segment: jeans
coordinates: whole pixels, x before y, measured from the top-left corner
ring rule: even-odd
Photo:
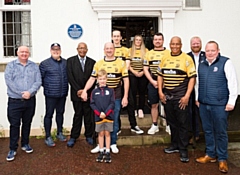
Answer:
[[[113,132],[111,132],[111,145],[116,144],[117,138],[117,134],[119,127],[119,115],[121,107],[121,99],[116,99],[115,101],[114,116],[113,128]]]
[[[53,98],[51,97],[45,97],[46,115],[45,113],[44,121],[44,125],[46,136],[47,139],[50,135],[51,137],[51,130],[53,114],[55,109],[56,109],[56,117],[57,129],[57,133],[62,132],[63,119],[63,115],[65,110],[65,107],[66,97]]]
[[[10,124],[10,147],[9,145],[10,150],[14,150],[16,151],[18,147],[18,143],[20,132],[20,128],[21,122],[22,120],[21,137],[21,146],[23,146],[29,143],[29,137],[31,126],[32,119],[35,113],[36,100],[34,95],[34,97],[32,97],[28,100],[15,99],[9,98],[8,101],[8,107],[7,112],[8,120]]]
[[[203,129],[203,130],[205,134],[206,150],[206,154],[211,157],[215,158],[216,156],[218,157],[218,161],[222,161],[227,159],[228,158],[228,154],[227,150],[228,146],[227,123],[227,119],[228,115],[229,112],[225,111],[225,106],[208,105],[200,104],[200,116],[202,121]]]

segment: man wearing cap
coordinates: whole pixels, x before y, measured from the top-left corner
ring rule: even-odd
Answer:
[[[57,43],[53,43],[50,48],[51,57],[41,62],[39,66],[42,78],[42,85],[44,89],[45,101],[46,113],[44,119],[44,125],[46,137],[45,141],[46,145],[50,147],[54,147],[56,145],[55,144],[51,136],[51,131],[52,119],[54,111],[55,109],[56,111],[57,134],[57,138],[61,141],[66,141],[66,137],[64,136],[62,132],[63,126],[63,116],[65,109],[66,95],[67,97],[68,91],[67,66],[67,61],[61,57],[61,48],[60,44]]]

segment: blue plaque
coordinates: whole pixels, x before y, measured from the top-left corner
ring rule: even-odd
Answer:
[[[83,31],[81,26],[77,24],[73,24],[69,26],[68,30],[68,34],[70,38],[75,39],[79,39],[82,35]]]

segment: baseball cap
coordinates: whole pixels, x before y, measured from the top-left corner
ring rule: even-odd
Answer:
[[[60,44],[56,43],[52,43],[54,44],[51,44],[51,49],[54,47],[59,47],[60,50],[61,48]]]

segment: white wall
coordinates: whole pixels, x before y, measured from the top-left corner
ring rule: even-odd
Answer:
[[[88,0],[40,0],[35,0],[31,2],[32,9],[31,13],[32,19],[33,57],[34,61],[39,62],[46,58],[50,56],[50,45],[55,42],[60,43],[62,48],[62,56],[65,58],[78,54],[77,53],[76,49],[79,42],[86,42],[89,48],[88,52],[88,56],[97,59],[98,53],[98,38],[100,38],[96,35],[98,32],[98,23],[97,14],[92,10],[91,5]],[[75,23],[80,25],[83,29],[83,34],[80,39],[75,40],[71,39],[68,35],[67,30],[70,25]]]
[[[239,15],[240,0],[231,0],[227,1],[221,0],[202,0],[202,11],[193,11],[181,10],[176,13],[176,18],[174,21],[174,33],[182,38],[183,46],[183,51],[188,52],[190,51],[190,40],[192,36],[199,36],[202,38],[203,46],[203,51],[207,42],[211,40],[215,40],[219,45],[221,54],[230,58],[234,64],[237,72],[238,78],[238,82],[240,82],[240,69],[238,69],[239,64],[240,66],[239,52],[240,54],[239,47],[240,31],[239,33],[240,25]]]
[[[92,10],[91,5],[88,0],[33,0],[31,3],[32,9],[31,13],[32,23],[32,37],[33,51],[31,60],[38,63],[50,56],[50,45],[54,42],[59,42],[62,47],[62,56],[66,58],[77,54],[76,49],[78,42],[86,42],[89,48],[88,55],[96,60],[100,59],[98,57],[99,53],[103,53],[103,51],[98,49],[99,38],[98,33],[98,18],[96,13]],[[174,34],[180,36],[183,42],[183,51],[187,53],[190,49],[189,43],[191,37],[196,35],[201,37],[204,45],[210,40],[215,40],[219,43],[222,55],[229,56],[233,62],[237,71],[239,83],[240,81],[240,69],[237,69],[240,62],[238,57],[239,55],[239,44],[240,32],[237,31],[240,29],[240,20],[238,19],[238,15],[240,4],[240,0],[231,0],[227,1],[219,0],[202,0],[202,11],[191,11],[181,10],[176,13],[176,17],[174,20]],[[0,99],[0,124],[6,129],[10,128],[7,118],[7,100],[6,87],[4,79],[4,73],[0,72]],[[41,134],[40,126],[42,126],[41,118],[45,113],[45,106],[43,93],[41,88],[37,95],[37,107],[32,126],[32,133],[38,130],[37,134]],[[73,40],[68,36],[67,31],[68,27],[75,22],[83,27],[83,34],[81,38],[77,40]],[[64,127],[71,128],[73,115],[73,111],[72,104],[68,95],[65,114]],[[168,45],[169,41],[165,41],[165,46],[169,47]],[[53,127],[56,127],[55,120],[53,120]]]

